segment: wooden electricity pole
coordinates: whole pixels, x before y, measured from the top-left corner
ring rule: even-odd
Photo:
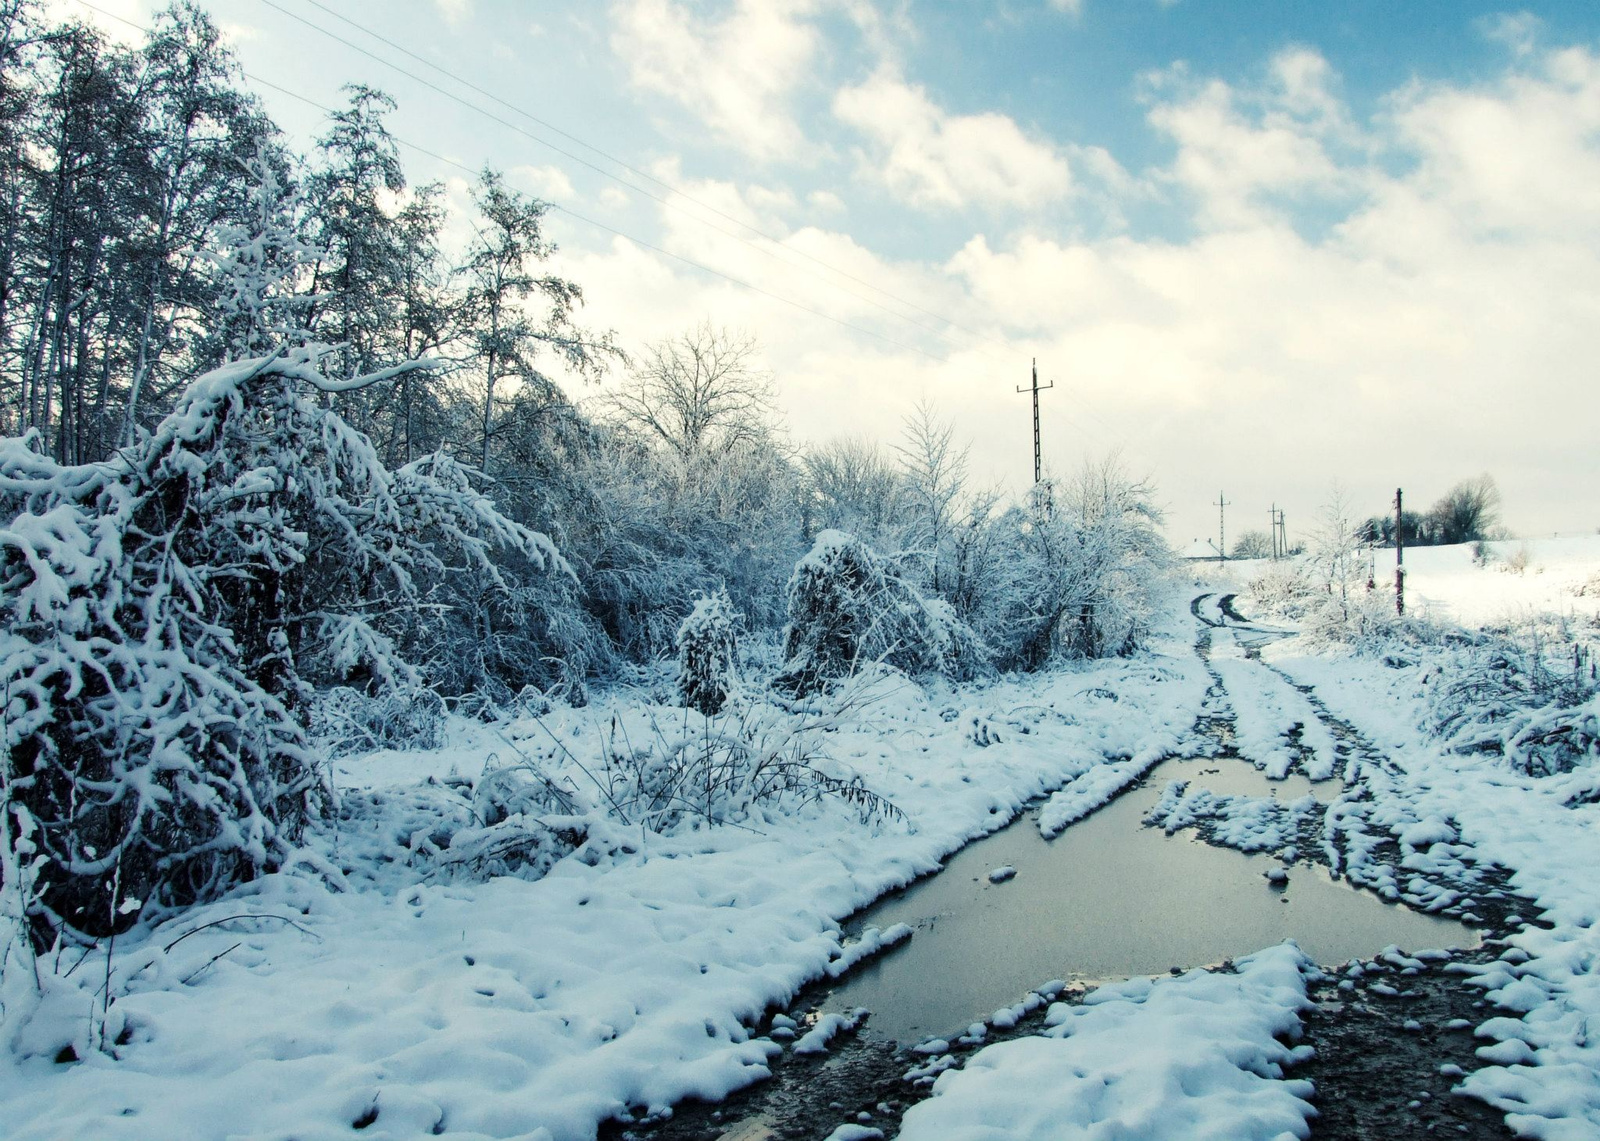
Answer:
[[[1396,567],[1395,576],[1397,616],[1404,616],[1404,578],[1403,555],[1403,491],[1397,487],[1395,499],[1395,533]]]
[[[1269,531],[1272,548],[1271,559],[1276,562],[1280,556],[1280,552],[1278,540],[1278,513],[1275,503],[1269,510],[1270,527]]]
[[[1225,507],[1230,504],[1226,501],[1223,493],[1219,490],[1219,499],[1216,503],[1219,507],[1219,554],[1222,562],[1226,562],[1227,557],[1225,539]]]
[[[1053,387],[1053,381],[1041,388],[1038,381],[1036,357],[1033,361],[1031,391],[1032,395],[1034,484],[1040,484],[1042,477],[1041,442],[1040,425],[1039,392]],[[1019,393],[1031,390],[1019,385],[1016,390]]]

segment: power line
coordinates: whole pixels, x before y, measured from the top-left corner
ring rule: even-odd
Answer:
[[[948,363],[946,359],[868,328],[856,325],[698,262],[578,213],[558,203],[547,202],[548,207],[581,222],[622,238],[640,247],[677,261],[751,291],[858,333],[877,338],[904,350],[917,353],[939,363]],[[441,163],[461,170],[476,177],[480,172],[464,163],[451,159],[420,145],[391,134],[395,142]],[[242,72],[252,82],[270,88],[328,114],[333,114],[332,109],[312,99],[252,73]]]
[[[1014,354],[1011,347],[968,328],[952,318],[896,294],[804,251],[786,244],[782,239],[687,192],[682,187],[636,167],[579,137],[496,95],[317,0],[305,0],[312,6],[413,60],[503,107],[579,145],[637,176],[647,180],[696,205],[778,246],[839,276],[946,324],[977,340],[986,342]],[[600,172],[623,185],[630,185],[609,172]],[[333,35],[319,28],[325,35]]]
[[[958,348],[965,348],[940,329],[929,326],[817,273],[677,205],[671,199],[632,182],[496,114],[423,77],[270,0],[261,0],[262,4],[361,55],[388,68],[467,109],[613,181],[762,254],[789,268],[805,273],[928,334],[945,339]],[[768,234],[720,211],[564,132],[449,72],[337,13],[331,14],[469,88],[550,129],[569,137],[618,165],[643,176],[767,239],[788,253],[793,253],[887,296],[895,296],[787,245]],[[958,329],[958,323],[927,310],[922,310]],[[920,309],[915,304],[896,297],[901,303]],[[969,336],[985,339],[965,329]]]
[[[939,363],[948,363],[948,360],[917,346],[908,344],[883,333],[854,324],[709,266],[646,241],[626,232],[581,214],[557,203],[548,202],[549,208],[590,226],[626,240],[638,246],[735,285],[846,329],[884,342],[897,348],[917,354]],[[465,101],[424,79],[415,76],[401,68],[279,7],[270,0],[261,0],[268,6],[342,43],[363,55],[382,63],[449,98],[582,164],[622,184],[647,194],[642,188],[635,187],[585,160],[534,136],[525,130]],[[335,114],[333,109],[317,101],[272,81],[241,68],[241,73],[252,82],[271,89],[329,115]],[[391,134],[396,143],[443,164],[460,170],[476,177],[479,171],[457,160],[448,158],[428,148]],[[132,20],[107,10],[88,0],[76,0],[79,4],[107,18],[149,35],[150,29]],[[1087,440],[1093,439],[1086,427],[1069,417],[1062,417]],[[670,208],[679,209],[658,196],[648,195]],[[762,249],[735,235],[726,235],[758,249]],[[920,328],[926,328],[898,314],[903,319]]]

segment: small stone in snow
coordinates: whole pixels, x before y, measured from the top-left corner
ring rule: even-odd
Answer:
[[[916,1045],[912,1049],[913,1053],[928,1055],[944,1054],[949,1052],[950,1046],[947,1040],[940,1038],[935,1038]]]
[[[1263,873],[1269,884],[1275,886],[1287,885],[1289,877],[1287,871],[1279,866],[1268,870]]]
[[[1447,1063],[1440,1066],[1438,1071],[1442,1076],[1451,1077],[1463,1077],[1465,1072],[1462,1067],[1453,1063]]]
[[[988,877],[991,883],[1000,883],[1012,879],[1016,874],[1016,868],[1010,865],[1006,865],[993,869],[988,873]]]
[[[1422,1025],[1418,1020],[1412,1019],[1408,1019],[1403,1024],[1403,1029],[1407,1031],[1416,1032],[1422,1030]]]
[[[1449,1020],[1444,1026],[1444,1030],[1453,1031],[1468,1030],[1472,1028],[1474,1024],[1471,1020],[1460,1018]]]

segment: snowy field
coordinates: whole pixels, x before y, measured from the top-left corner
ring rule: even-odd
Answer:
[[[1535,612],[1592,617],[1600,613],[1600,536],[1573,536],[1482,543],[1485,558],[1476,560],[1473,544],[1407,548],[1404,553],[1408,611],[1470,626],[1511,622]],[[1219,581],[1241,589],[1268,565],[1266,560],[1231,561]],[[1372,565],[1379,583],[1393,584],[1395,562],[1392,548],[1374,551]]]
[[[746,1028],[856,949],[843,945],[838,921],[885,892],[932,870],[957,846],[1008,821],[1026,801],[1067,785],[1108,798],[1117,786],[1072,781],[1176,741],[1197,716],[1208,681],[1179,622],[1158,650],[1142,657],[953,691],[891,682],[869,696],[855,725],[831,734],[826,751],[905,813],[864,826],[852,806],[832,800],[794,805],[715,830],[683,826],[668,837],[585,818],[586,840],[541,879],[447,877],[439,833],[468,815],[458,786],[519,753],[563,753],[581,765],[630,713],[620,700],[490,728],[456,722],[448,747],[426,754],[379,753],[339,763],[345,820],[314,840],[300,869],[262,879],[116,949],[108,974],[115,1001],[102,1013],[103,956],[61,973],[0,1069],[0,1118],[13,1139],[348,1138],[354,1125],[368,1138],[591,1138],[604,1119],[660,1111],[686,1096],[716,1097],[762,1077],[778,1045]],[[657,707],[655,716],[683,718],[684,710]]]
[[[828,797],[760,809],[737,826],[699,827],[690,819],[663,834],[584,811],[543,822],[582,841],[543,875],[472,876],[450,855],[483,836],[470,785],[525,757],[581,787],[607,749],[685,711],[643,704],[631,693],[491,725],[455,720],[440,750],[345,757],[336,764],[341,823],[314,835],[297,865],[117,945],[113,955],[48,961],[45,996],[31,1017],[7,1019],[8,1051],[0,1073],[0,1120],[9,1139],[61,1139],[439,1137],[588,1141],[606,1119],[646,1118],[689,1096],[715,1098],[762,1078],[785,1043],[752,1030],[804,986],[874,952],[878,940],[846,941],[839,922],[1045,797],[1039,826],[1050,834],[1094,811],[1163,756],[1189,748],[1213,678],[1197,652],[1184,593],[1151,653],[964,687],[880,679],[848,723],[829,731],[820,765],[890,800],[900,811],[864,823],[856,805]],[[1341,826],[1395,837],[1404,865],[1372,886],[1406,894],[1405,871],[1490,859],[1509,869],[1531,920],[1502,958],[1470,978],[1496,1005],[1479,1028],[1483,1066],[1462,1087],[1498,1107],[1522,1135],[1558,1141],[1600,1135],[1600,957],[1600,811],[1590,770],[1543,778],[1519,775],[1492,758],[1448,754],[1425,730],[1419,670],[1279,639],[1250,661],[1229,633],[1211,656],[1238,718],[1240,751],[1272,776],[1285,770],[1287,731],[1300,724],[1300,763],[1322,777],[1335,760],[1309,696],[1383,750],[1387,763],[1365,770],[1360,798],[1340,798]],[[1105,986],[1082,1004],[1052,1007],[1044,1034],[984,1048],[938,1077],[933,1097],[905,1115],[903,1137],[1305,1137],[1314,1091],[1292,1073],[1309,964],[1287,947],[1264,950],[1231,973],[1205,972]],[[1600,570],[1600,542],[1550,543],[1524,575],[1473,566],[1464,549],[1418,552],[1412,585],[1433,604],[1487,616],[1518,606],[1588,604],[1571,590]],[[873,1129],[844,1123],[838,1137],[872,1137]]]

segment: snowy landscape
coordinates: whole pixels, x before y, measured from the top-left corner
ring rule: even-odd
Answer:
[[[429,18],[455,36],[485,17],[473,4],[401,6],[382,32],[315,0],[244,26],[213,6],[0,1],[0,637],[6,759],[0,778],[0,1136],[24,1141],[446,1137],[455,1141],[766,1141],[1600,1137],[1600,583],[1600,531],[1517,533],[1521,520],[1594,510],[1559,433],[1515,457],[1417,441],[1397,477],[1304,471],[1327,452],[1263,452],[1296,471],[1266,530],[1228,523],[1244,491],[1194,491],[1242,468],[1220,438],[1140,450],[1108,424],[1083,446],[1056,444],[1032,366],[1033,468],[1020,480],[1024,417],[998,447],[953,378],[884,370],[901,401],[887,418],[801,317],[741,306],[757,295],[870,340],[873,330],[611,226],[609,251],[560,252],[552,235],[583,192],[524,165],[466,162],[399,137],[399,102],[351,72],[331,108],[256,76],[280,21],[366,38],[411,65],[546,129],[516,105],[394,40]],[[608,45],[665,116],[662,43],[685,57],[792,36],[805,60],[839,21],[875,51],[927,42],[941,24],[861,3],[705,9],[617,0]],[[884,57],[861,86],[836,90],[830,114],[871,134],[875,106],[902,105],[883,189],[910,210],[1029,181],[985,146],[1045,147],[998,111],[948,119],[918,156],[918,98]],[[1318,166],[1295,130],[1344,156],[1448,89],[1403,88],[1361,128],[1309,47],[1274,56],[1275,97],[1229,162]],[[771,237],[679,184],[602,156],[697,207],[953,330],[955,258],[936,289],[857,256]],[[1600,48],[1541,48],[1536,16],[1468,23],[1521,61],[1505,89],[1600,93]],[[1125,226],[1195,164],[1130,176],[1107,151],[1073,145],[1070,164],[1126,192],[1096,250],[1126,249]],[[1211,235],[1328,226],[1327,248],[1361,240],[1362,206],[1337,224],[1247,211],[1198,210]],[[722,302],[604,258],[649,253],[721,278]],[[1179,112],[1158,93],[1188,76],[1180,60],[1142,96],[1162,129],[1229,96],[1214,85]],[[731,107],[761,84],[753,70],[709,98],[708,139],[744,129]],[[1376,157],[1360,179],[1326,178],[1374,209],[1405,177]],[[1094,0],[1029,15],[1094,34]],[[281,122],[267,89],[311,106],[312,135]],[[1014,349],[1031,341],[1001,303],[981,324]],[[662,308],[615,306],[648,278]],[[1197,518],[1218,524],[1216,540],[1175,540]],[[1441,436],[1483,410],[1437,411]]]

